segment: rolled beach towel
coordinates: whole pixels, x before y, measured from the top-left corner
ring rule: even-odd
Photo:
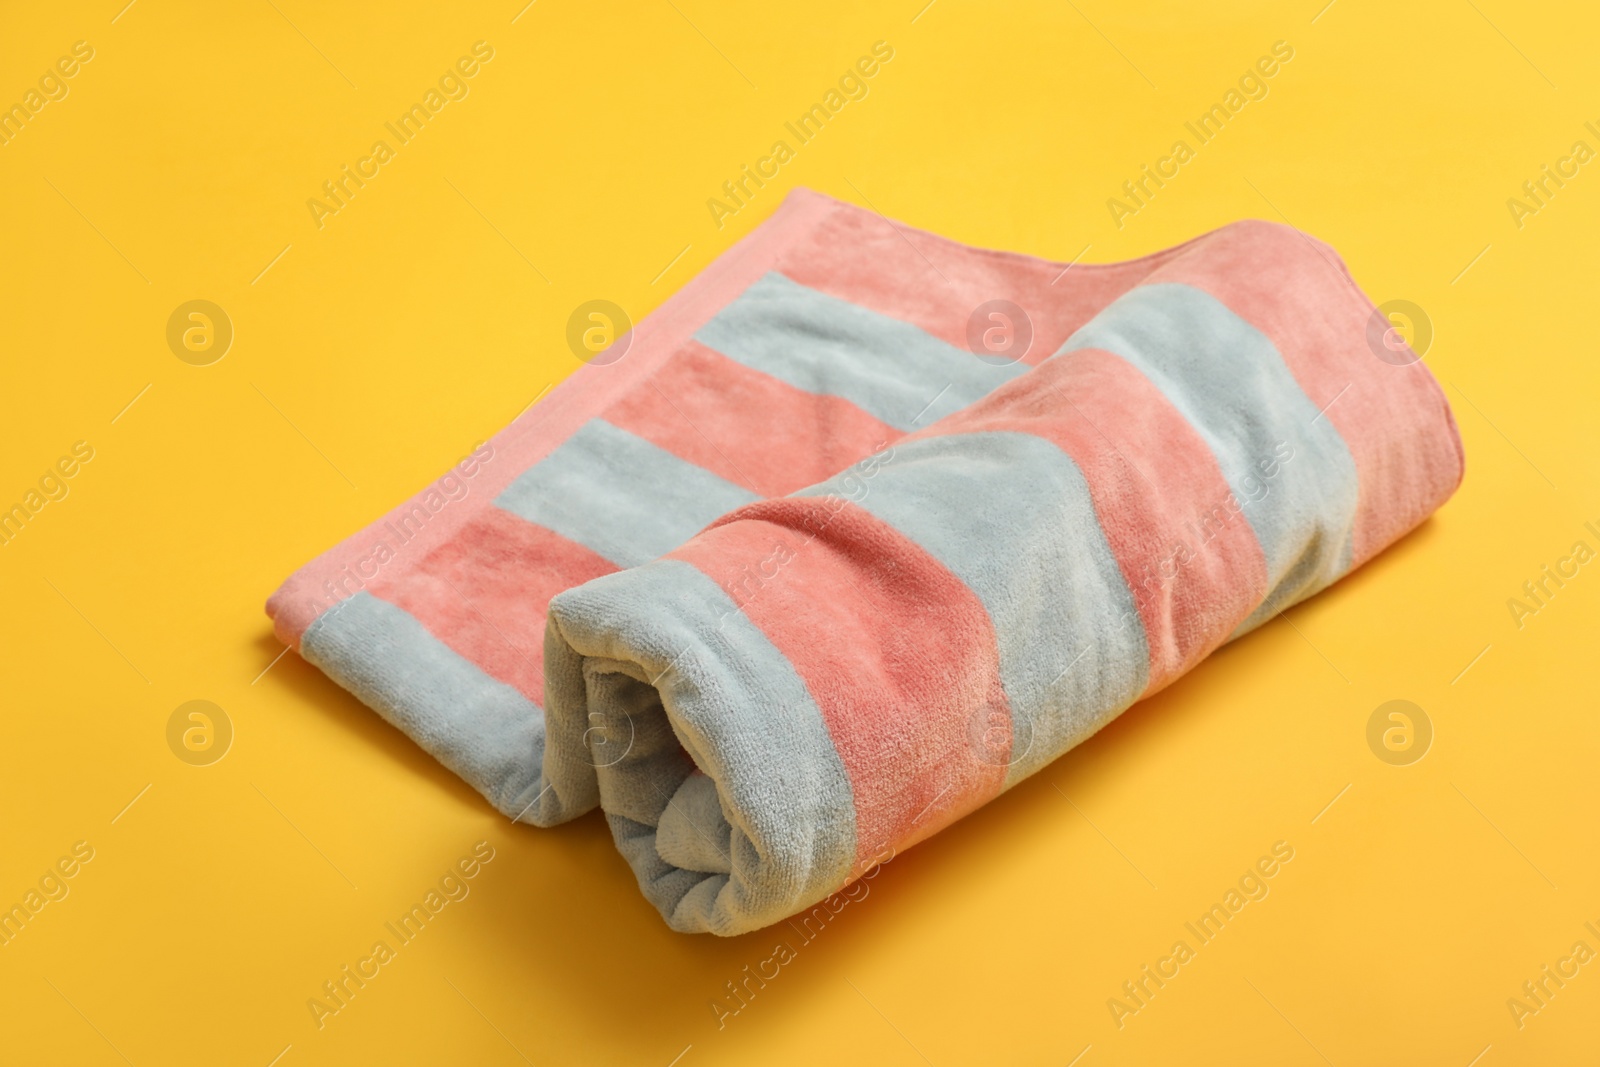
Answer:
[[[1424,520],[1460,483],[1463,453],[1448,406],[1429,372],[1393,336],[1330,247],[1283,225],[1243,221],[1135,262],[1070,265],[969,248],[813,193],[794,191],[776,214],[603,355],[419,495],[294,574],[267,604],[280,637],[457,772],[511,819],[552,826],[600,806],[645,895],[675,930],[733,935],[771,924],[829,898],[881,857],[925,839],[1039,769],[1227,642],[1338,579]]]

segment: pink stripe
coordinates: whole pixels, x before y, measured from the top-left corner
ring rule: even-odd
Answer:
[[[1149,648],[1149,694],[1159,690],[1218,646],[1266,595],[1266,560],[1246,517],[1228,506],[1231,491],[1208,445],[1156,386],[1130,364],[1112,353],[1087,349],[1050,361],[917,437],[967,432],[1009,431],[1033,434],[1055,444],[1074,459],[1086,479],[1099,523],[1135,600]]]
[[[536,706],[543,706],[543,644],[546,612],[551,598],[564,590],[618,569],[586,548],[494,506],[488,506],[406,572],[392,577],[386,570],[368,584],[367,591],[407,611],[443,643],[493,677],[520,690]]]
[[[718,583],[794,666],[821,712],[851,783],[856,811],[858,860],[921,840],[999,794],[1007,755],[986,732],[1011,718],[1000,680],[997,642],[984,606],[965,584],[897,530],[842,499],[790,498],[760,502],[732,513],[669,556],[689,562]]]
[[[1377,358],[1365,341],[1374,306],[1354,282],[1340,257],[1327,245],[1287,226],[1246,220],[1209,236],[1205,256],[1176,259],[1150,280],[1188,284],[1207,291],[1272,340],[1304,392],[1339,432],[1353,456],[1360,484],[1351,567],[1361,564],[1424,520],[1456,490],[1464,471],[1464,456],[1451,411],[1436,381],[1421,361],[1397,367]]]
[[[490,440],[494,455],[475,475],[471,485],[475,507],[459,500],[438,511],[385,569],[390,577],[404,572],[450,538],[513,479],[550,452],[676,352],[713,315],[757,279],[772,269],[788,247],[838,206],[836,201],[805,190],[795,190],[769,219],[703,270],[697,277],[636,326],[626,356],[611,365],[581,364],[547,399],[528,410]],[[371,554],[374,543],[383,538],[385,522],[395,521],[426,494],[420,494],[379,521],[351,536],[295,572],[269,600],[266,607],[280,641],[296,647],[309,623],[338,601],[326,592],[326,581],[352,592],[346,576]]]
[[[876,213],[848,206],[832,213],[783,257],[779,269],[790,279],[827,294],[914,325],[956,347],[968,349],[968,320],[980,305],[995,299],[1009,300],[1027,312],[1035,335],[1023,362],[1036,366],[1060,349],[1068,337],[1103,308],[1195,242],[1190,242],[1137,259],[1105,264],[1052,262],[1022,254],[973,248],[938,235],[886,220]]]
[[[656,372],[605,412],[604,418],[678,456],[765,497],[781,496],[823,480],[884,446],[901,435],[844,399],[807,393],[690,340]]]

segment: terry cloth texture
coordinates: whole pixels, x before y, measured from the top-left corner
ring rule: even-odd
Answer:
[[[1247,220],[1134,262],[1073,266],[966,247],[814,193],[793,192],[776,214],[638,326],[619,360],[589,363],[427,490],[294,574],[267,604],[279,636],[518,820],[551,826],[600,806],[644,893],[675,930],[737,935],[804,910],[846,885],[874,859],[927,838],[1081,742],[1136,700],[1167,685],[1218,646],[1340,578],[1420,523],[1456,489],[1464,461],[1450,410],[1427,369],[1371,342],[1388,327],[1328,246],[1285,226]],[[993,325],[1013,341],[1005,359],[967,340]],[[1026,312],[995,319],[973,310],[998,299]]]

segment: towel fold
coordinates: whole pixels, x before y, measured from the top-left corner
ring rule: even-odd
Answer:
[[[1073,266],[961,246],[815,194],[797,190],[775,215],[639,326],[618,361],[590,364],[418,497],[296,573],[268,603],[280,637],[425,747],[511,818],[548,826],[601,807],[645,894],[675,930],[733,935],[776,922],[839,891],[877,858],[927,838],[1050,762],[1224,643],[1328,585],[1421,522],[1455,490],[1463,466],[1450,408],[1424,365],[1369,346],[1375,311],[1329,247],[1283,225],[1244,221],[1136,262]]]

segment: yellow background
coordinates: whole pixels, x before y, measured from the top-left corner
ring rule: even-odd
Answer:
[[[7,5],[0,34],[0,104],[17,99],[80,38],[96,55],[0,155],[1,503],[9,507],[78,439],[96,456],[0,555],[4,704],[0,904],[18,900],[79,839],[96,856],[0,955],[0,1058],[6,1062],[266,1064],[452,1063],[1299,1064],[1557,1064],[1591,1062],[1600,1028],[1600,964],[1591,963],[1519,1030],[1505,1002],[1600,924],[1594,669],[1600,566],[1590,565],[1519,631],[1505,603],[1600,520],[1593,322],[1600,164],[1590,164],[1519,230],[1505,202],[1600,119],[1592,10],[1487,0],[1206,5],[1070,2],[724,5],[704,1],[431,3],[366,14],[295,0]],[[708,1005],[743,968],[768,957],[782,928],[728,941],[671,934],[641,896],[597,815],[550,832],[509,825],[468,788],[295,655],[279,656],[261,602],[292,569],[408,496],[577,366],[563,339],[573,307],[603,297],[642,317],[767,214],[799,183],[961,240],[1069,261],[1130,258],[1244,216],[1286,220],[1335,244],[1373,298],[1415,301],[1437,329],[1428,360],[1454,404],[1469,458],[1465,485],[1433,521],[1343,583],[1237,644],[1002,799],[895,862],[723,1030]],[[498,851],[472,887],[319,1032],[305,1003],[481,838]],[[881,38],[896,57],[754,203],[718,230],[704,203]],[[304,204],[480,38],[496,50],[470,87],[320,231]],[[1293,844],[1294,862],[1121,1030],[1106,1004],[1279,839]],[[1105,203],[1280,39],[1296,52],[1255,101],[1119,231]],[[180,363],[164,341],[172,309],[198,297],[225,307],[237,334],[227,357],[206,368]],[[1386,766],[1364,740],[1372,709],[1399,697],[1425,708],[1437,735],[1420,763]],[[197,697],[224,707],[237,735],[220,763],[193,768],[166,746],[172,709]]]

